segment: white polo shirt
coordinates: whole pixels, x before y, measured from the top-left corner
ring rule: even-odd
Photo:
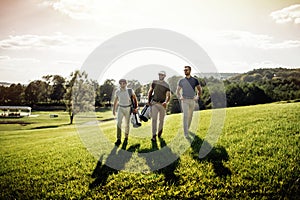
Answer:
[[[117,90],[116,93],[116,97],[118,97],[120,107],[121,106],[130,106],[131,104],[131,99],[127,90],[127,88],[123,89],[121,88]],[[134,94],[134,92],[132,89],[132,94]]]

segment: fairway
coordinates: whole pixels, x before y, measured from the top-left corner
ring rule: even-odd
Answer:
[[[101,162],[90,153],[82,142],[77,131],[76,125],[69,125],[69,115],[65,112],[32,112],[33,116],[16,119],[0,119],[0,139],[1,165],[0,169],[1,199],[166,199],[300,199],[300,125],[300,103],[293,103],[280,102],[269,104],[251,106],[227,108],[225,123],[222,133],[217,143],[209,154],[203,159],[198,158],[200,148],[209,126],[211,118],[211,110],[200,111],[200,121],[198,131],[191,133],[194,139],[190,147],[172,164],[160,170],[133,173],[111,169]],[[151,144],[150,122],[145,123],[139,128],[131,128],[128,144],[122,148],[130,152],[150,152],[167,147],[178,132],[181,125],[182,118],[181,114],[168,115],[162,139],[157,141],[157,145]],[[97,119],[101,128],[109,140],[114,143],[116,135],[116,125],[110,110],[105,112],[97,112]],[[132,166],[128,160],[128,168],[139,167],[137,163]],[[58,114],[57,118],[50,118],[50,114]],[[120,153],[122,145],[115,151]],[[149,129],[149,135],[145,134]]]

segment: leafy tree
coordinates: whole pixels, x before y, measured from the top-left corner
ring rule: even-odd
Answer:
[[[132,88],[134,91],[138,99],[139,102],[140,100],[140,99],[142,92],[142,87],[141,83],[137,80],[128,80],[128,82],[127,87]]]
[[[70,74],[71,78],[68,82],[67,87],[67,91],[65,95],[65,100],[68,112],[69,112],[70,120],[70,124],[72,124],[74,115],[78,114],[80,112],[87,112],[92,111],[94,110],[95,102],[95,95],[93,81],[89,80],[88,75],[84,72],[80,72],[78,70]]]
[[[22,105],[24,102],[25,101],[24,96],[25,86],[24,86],[19,83],[20,84],[11,84],[9,88],[7,88],[6,93],[6,101],[7,101],[9,105]]]
[[[39,80],[35,80],[35,81],[30,82],[28,86],[26,87],[25,92],[25,99],[28,103],[32,105],[41,102],[46,102],[49,96],[48,95],[48,90],[47,92],[48,86],[48,84],[44,81]]]
[[[65,86],[65,82],[66,82],[65,78],[59,75],[47,75],[42,77],[48,84],[48,94],[50,98],[50,100],[56,102],[60,102],[63,100],[65,92],[66,92]]]
[[[102,102],[101,103],[100,90],[100,86],[97,81],[92,81],[93,87],[94,87],[95,95],[95,106],[97,107],[101,106]]]
[[[175,113],[179,113],[181,112],[181,108],[180,103],[176,95],[171,95],[171,97],[167,108],[167,112],[172,114]]]
[[[243,102],[245,98],[245,94],[242,88],[237,83],[233,83],[226,86],[226,91],[227,105],[231,107],[232,106],[239,106],[243,105]]]
[[[8,88],[4,86],[0,86],[0,95],[1,93],[0,98],[0,104],[5,105],[7,102],[7,96]]]
[[[167,81],[170,87],[170,89],[172,93],[176,93],[176,91],[179,80],[183,78],[182,76],[173,76],[169,78],[168,77]]]
[[[107,79],[104,83],[104,84],[100,86],[100,96],[101,102],[109,102],[109,105],[111,105],[112,98],[114,89],[115,89],[115,80],[113,79]]]
[[[59,102],[62,100],[63,100],[65,92],[66,92],[65,85],[65,78],[62,78],[64,77],[57,75],[53,75],[55,76],[52,76],[53,89],[51,95],[50,94],[51,100]]]

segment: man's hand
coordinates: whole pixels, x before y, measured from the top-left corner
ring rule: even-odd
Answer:
[[[164,102],[163,101],[162,105],[166,110],[167,105],[167,104],[168,103]]]

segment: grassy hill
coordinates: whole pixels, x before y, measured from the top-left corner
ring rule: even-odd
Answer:
[[[18,119],[0,119],[0,139],[1,165],[0,169],[1,199],[149,199],[205,199],[283,199],[299,199],[300,169],[300,152],[299,148],[300,136],[300,103],[281,103],[270,104],[242,107],[227,108],[225,124],[222,134],[211,152],[203,159],[198,158],[199,150],[208,128],[211,118],[211,110],[200,111],[200,124],[190,148],[178,159],[170,165],[154,172],[140,173],[132,173],[111,169],[90,154],[79,138],[75,125],[68,125],[68,114],[63,112],[56,112],[59,118],[49,118],[49,112],[36,112],[34,117]],[[177,133],[177,129],[181,121],[181,114],[168,115],[162,140],[158,140],[157,147],[150,142],[150,134],[142,137],[139,133],[139,129],[132,129],[126,149],[131,152],[151,152],[169,145],[171,140]],[[109,139],[114,143],[116,127],[110,112],[98,112],[97,118]],[[144,128],[149,128],[149,124],[143,124]],[[120,152],[120,147],[115,151]]]
[[[258,69],[255,69],[245,73],[236,75],[229,78],[230,81],[236,81],[253,82],[271,80],[289,80],[294,82],[298,84],[300,80],[300,68],[291,69],[283,68],[262,68]]]

